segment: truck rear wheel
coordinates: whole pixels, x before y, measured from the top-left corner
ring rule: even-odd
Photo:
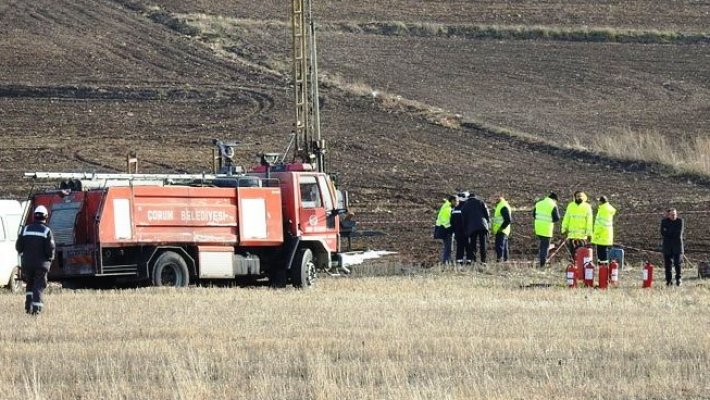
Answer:
[[[299,288],[310,288],[315,284],[316,278],[316,269],[315,264],[313,261],[313,255],[311,249],[305,248],[298,251],[291,267],[291,281],[294,287]]]
[[[166,251],[159,256],[154,263],[152,274],[152,282],[154,286],[177,287],[187,287],[189,284],[189,274],[187,264],[181,256],[174,252],[170,251]]]
[[[20,273],[19,268],[15,267],[12,272],[7,287],[12,293],[16,293],[20,291],[22,288],[23,281],[20,278]]]

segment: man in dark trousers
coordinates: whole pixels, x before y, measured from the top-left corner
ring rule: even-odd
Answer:
[[[676,208],[669,208],[666,213],[666,217],[661,222],[662,250],[664,258],[666,285],[671,287],[672,283],[672,267],[675,267],[675,281],[677,286],[681,286],[681,272],[682,256],[684,252],[683,240],[684,232],[684,223],[682,219],[678,217]]]
[[[558,196],[553,191],[546,197],[536,202],[533,212],[534,224],[534,231],[539,240],[539,253],[538,253],[540,268],[545,267],[551,239],[554,234],[554,224],[560,221],[559,211],[557,206]]]
[[[42,294],[47,285],[47,277],[55,252],[55,245],[51,230],[46,224],[48,213],[47,208],[41,205],[34,209],[34,222],[25,226],[18,237],[16,244],[16,250],[21,256],[22,274],[27,285],[25,304],[25,311],[29,314],[37,315],[42,312],[43,305]]]
[[[463,216],[462,209],[466,201],[469,197],[469,193],[465,191],[457,194],[458,199],[458,203],[451,213],[451,225],[453,229],[456,243],[456,263],[460,265],[464,264],[465,260],[471,260],[473,256],[469,238],[466,234]]]
[[[480,247],[480,261],[485,264],[486,263],[487,241],[490,224],[490,216],[489,211],[484,201],[480,199],[472,193],[462,209],[462,212],[466,234],[471,242],[472,253],[470,261],[475,263],[476,241]]]
[[[492,227],[492,232],[495,237],[496,262],[508,261],[509,257],[509,238],[511,231],[511,224],[512,220],[511,213],[511,207],[505,199],[503,194],[499,194],[496,199],[496,208],[495,206]]]

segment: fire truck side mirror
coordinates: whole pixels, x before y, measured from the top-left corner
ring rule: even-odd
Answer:
[[[338,214],[347,214],[349,207],[349,196],[347,191],[343,190],[336,189],[336,207],[334,212]]]

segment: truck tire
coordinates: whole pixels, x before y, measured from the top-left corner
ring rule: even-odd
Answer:
[[[316,269],[315,264],[313,261],[313,255],[311,250],[307,248],[299,249],[293,261],[293,265],[291,267],[291,281],[294,287],[299,288],[310,288],[315,284],[316,278]]]
[[[23,283],[21,279],[20,278],[20,272],[18,267],[15,267],[12,272],[7,287],[12,293],[17,293],[18,291],[19,293],[22,288]]]
[[[152,282],[154,286],[175,287],[187,287],[189,284],[189,274],[187,264],[181,256],[174,252],[170,251],[166,251],[159,256],[153,264],[152,275]]]

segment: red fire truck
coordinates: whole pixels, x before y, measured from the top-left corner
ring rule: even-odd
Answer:
[[[215,140],[217,164],[212,175],[163,174],[159,175],[139,174],[27,173],[27,177],[61,181],[59,187],[36,193],[31,198],[31,208],[43,204],[49,211],[48,225],[53,231],[57,247],[57,256],[50,269],[49,279],[68,283],[90,284],[100,281],[131,280],[149,282],[157,286],[186,286],[193,280],[214,279],[234,279],[241,276],[269,277],[274,285],[281,286],[289,281],[299,288],[313,285],[318,270],[335,273],[344,268],[340,256],[340,216],[347,210],[347,194],[337,191],[330,177],[325,171],[325,143],[320,134],[315,27],[305,0],[293,0],[291,10],[294,105],[293,160],[287,163],[272,154],[264,154],[260,166],[245,174],[233,164],[234,145]]]
[[[258,168],[249,174],[191,175],[26,173],[28,177],[63,180],[58,187],[33,194],[30,209],[43,204],[49,211],[48,226],[52,229],[57,247],[57,255],[50,270],[49,279],[69,284],[92,285],[99,282],[128,281],[150,282],[156,286],[186,286],[194,280],[234,279],[244,275],[255,278],[269,277],[273,285],[282,286],[289,280],[296,288],[313,286],[318,270],[335,273],[341,268],[339,219],[346,207],[346,196],[336,190],[328,174],[313,170],[309,164],[291,163]]]

